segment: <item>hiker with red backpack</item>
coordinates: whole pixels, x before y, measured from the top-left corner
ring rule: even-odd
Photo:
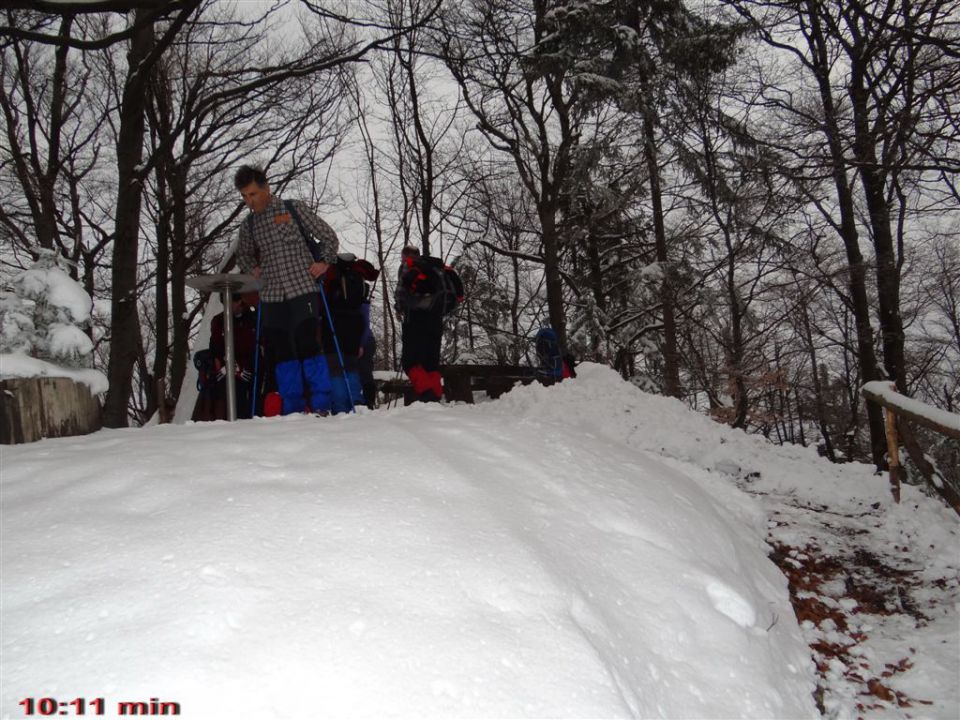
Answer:
[[[334,230],[301,201],[283,201],[272,194],[264,170],[244,164],[235,174],[234,182],[250,212],[240,227],[237,262],[241,270],[260,279],[261,321],[261,339],[282,400],[282,414],[309,411],[326,415],[331,408],[331,388],[329,367],[320,342],[320,304],[317,283],[336,259],[339,242]],[[301,226],[312,235],[312,240],[305,237]]]
[[[437,402],[443,397],[442,375],[439,371],[444,316],[454,310],[464,298],[463,284],[454,270],[437,258],[422,256],[418,248],[408,245],[401,251],[401,265],[398,271],[398,281],[395,293],[395,309],[402,323],[401,339],[402,343],[401,366],[411,381],[415,400],[426,402]]]

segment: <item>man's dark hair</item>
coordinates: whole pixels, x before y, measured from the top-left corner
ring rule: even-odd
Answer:
[[[405,258],[408,257],[420,257],[421,253],[420,249],[415,246],[405,246],[401,252],[401,256]]]
[[[240,190],[254,182],[261,187],[267,185],[267,178],[263,170],[255,166],[243,165],[237,170],[234,180],[236,189]]]

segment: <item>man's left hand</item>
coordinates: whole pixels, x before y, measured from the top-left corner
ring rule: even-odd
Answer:
[[[330,264],[323,262],[315,262],[310,265],[309,270],[310,275],[315,279],[317,279],[323,275],[327,270]]]

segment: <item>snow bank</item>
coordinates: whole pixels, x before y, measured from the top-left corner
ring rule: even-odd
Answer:
[[[539,421],[561,424],[645,451],[659,457],[691,465],[710,473],[714,478],[707,490],[717,489],[725,500],[730,492],[738,494],[721,475],[769,485],[781,479],[793,491],[824,505],[865,500],[892,505],[885,478],[876,475],[871,466],[854,463],[838,466],[819,458],[814,448],[795,445],[775,446],[761,436],[748,434],[716,422],[702,414],[693,412],[679,400],[646,393],[623,382],[615,372],[602,365],[586,363],[577,366],[578,380],[552,387],[530,386],[513,391],[501,401],[500,407],[509,412],[520,412],[537,417]],[[839,467],[845,484],[839,487],[835,481]],[[915,488],[910,488],[912,498],[919,494]]]
[[[736,453],[720,454],[698,416],[668,401],[662,406],[601,368],[585,366],[580,379],[551,388],[518,388],[499,402],[473,406],[420,406],[331,418],[297,417],[117,430],[4,450],[2,484],[3,642],[1,718],[22,717],[17,703],[25,697],[104,698],[108,711],[122,701],[157,699],[181,703],[181,717],[196,719],[356,717],[567,717],[768,718],[815,717],[811,661],[789,603],[784,579],[766,557],[763,517],[753,500],[701,467],[685,466],[676,458],[697,456],[704,464],[739,462]],[[665,459],[636,446],[639,436],[670,449]]]

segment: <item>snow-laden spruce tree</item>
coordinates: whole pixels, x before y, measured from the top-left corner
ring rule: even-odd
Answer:
[[[59,254],[50,250],[41,250],[38,258],[32,267],[14,278],[11,284],[12,292],[0,292],[0,353],[18,353],[45,360],[64,367],[87,368],[92,366],[93,343],[84,330],[90,324],[92,303],[90,295],[59,266]]]

